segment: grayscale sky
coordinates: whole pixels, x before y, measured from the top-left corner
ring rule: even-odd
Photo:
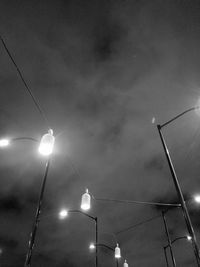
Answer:
[[[70,214],[66,220],[60,221],[57,216],[59,208],[79,209],[81,197],[86,187],[97,198],[175,203],[179,202],[169,170],[156,125],[164,122],[188,108],[198,105],[200,90],[200,2],[195,0],[104,0],[8,1],[0,0],[0,33],[23,74],[26,81],[48,120],[47,125],[27,92],[2,44],[0,46],[0,136],[12,138],[25,136],[40,139],[47,131],[49,126],[53,129],[56,137],[55,148],[51,161],[45,194],[32,262],[32,267],[67,267],[94,266],[95,254],[88,249],[89,242],[94,241],[94,222],[79,214]],[[0,151],[0,263],[2,267],[22,267],[24,263],[35,212],[46,160],[38,154],[36,144],[28,141],[19,141]],[[99,242],[114,247],[117,239],[130,267],[161,267],[166,266],[163,249],[167,242],[161,215],[162,209],[150,206],[93,200],[90,214],[99,218]],[[199,175],[200,171],[200,115],[196,112],[191,112],[169,125],[163,130],[187,204],[198,242],[200,244],[199,207],[191,200],[192,196],[200,191]],[[178,267],[194,267],[196,263],[191,243],[183,239],[174,243],[174,252]],[[172,239],[187,235],[187,230],[181,211],[177,209],[167,211],[167,218]],[[112,252],[103,248],[99,248],[99,267],[116,266]],[[123,230],[154,217],[158,218],[125,231]],[[118,264],[123,267],[123,258]]]

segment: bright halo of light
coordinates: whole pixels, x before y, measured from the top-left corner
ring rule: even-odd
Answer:
[[[94,248],[95,250],[95,245],[96,244],[92,243],[89,245],[89,249],[93,250]]]
[[[61,219],[65,219],[68,215],[68,211],[66,209],[62,209],[59,213],[59,218]]]
[[[55,137],[53,135],[53,130],[50,129],[47,134],[43,135],[40,142],[39,149],[39,153],[45,156],[50,156],[48,155],[52,154],[55,140]]]
[[[195,196],[194,197],[195,202],[200,203],[200,195],[197,195]]]
[[[192,237],[188,235],[187,238],[188,241],[191,241]]]
[[[89,210],[91,206],[91,197],[87,188],[86,191],[82,196],[81,203],[81,209],[84,210]]]
[[[9,145],[10,144],[10,140],[6,139],[0,139],[0,147],[5,147]]]
[[[118,244],[117,245],[115,248],[115,258],[121,258],[121,251]]]

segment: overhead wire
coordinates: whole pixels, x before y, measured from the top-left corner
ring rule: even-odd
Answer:
[[[162,215],[158,215],[153,217],[152,217],[146,220],[140,222],[124,229],[117,232],[114,234],[118,235],[125,232],[135,228],[144,224],[150,222],[159,218],[163,216]]]
[[[13,57],[6,44],[4,40],[0,34],[0,38],[1,40],[3,45],[6,52],[16,69],[21,80],[25,87],[27,91],[34,103],[41,116],[45,122],[45,123],[49,130],[50,129],[49,122],[45,114],[40,105],[38,100],[36,99],[27,83],[24,78],[22,73]]]

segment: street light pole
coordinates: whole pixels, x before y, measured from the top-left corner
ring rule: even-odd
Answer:
[[[35,240],[38,226],[39,224],[41,211],[42,203],[44,195],[45,187],[49,169],[50,162],[50,158],[49,156],[46,162],[45,171],[42,182],[41,187],[40,193],[37,206],[35,217],[28,245],[28,251],[26,255],[25,264],[24,262],[24,267],[29,267],[31,266],[31,262],[33,250],[35,244]],[[44,156],[48,156],[52,153],[54,144],[55,138],[53,135],[53,130],[49,128],[48,133],[42,136],[39,147],[39,153],[43,155]],[[34,138],[30,137],[16,137],[18,138],[6,139],[0,139],[0,147],[5,147],[9,145],[11,141],[11,143],[16,141],[25,140],[31,141],[39,143],[39,141]]]
[[[29,267],[31,266],[31,262],[33,250],[35,243],[36,234],[38,226],[40,219],[41,209],[44,193],[46,182],[48,174],[50,163],[50,159],[48,159],[46,163],[45,171],[41,187],[40,195],[39,196],[37,208],[35,218],[33,225],[32,231],[30,235],[29,244],[28,253],[27,251],[24,267]]]
[[[173,244],[174,243],[179,240],[183,239],[187,239],[189,242],[191,239],[191,237],[189,236],[180,236],[182,237],[177,237],[173,240],[171,242],[171,247]],[[163,246],[165,254],[166,262],[168,262],[166,251],[167,248],[170,247],[169,242],[168,245],[167,244],[164,248]]]
[[[98,243],[98,224],[97,217],[95,217],[95,241],[97,245]],[[96,265],[94,266],[98,267],[98,249],[96,244],[95,251],[95,263]]]
[[[166,247],[167,249],[166,245],[164,248],[163,246],[165,258],[167,266],[168,267],[169,267],[169,265],[167,256]]]
[[[62,210],[60,213],[60,218],[63,219],[67,216],[68,213],[79,213],[91,219],[95,222],[95,242],[97,245],[98,241],[98,218],[96,217],[94,217],[87,213],[80,210],[73,209],[71,210]],[[95,250],[95,267],[98,267],[98,249],[96,245]],[[64,211],[64,213],[62,216],[62,212]]]
[[[200,262],[199,249],[197,243],[196,238],[191,221],[185,202],[183,195],[177,176],[171,159],[170,154],[168,149],[164,138],[162,132],[162,128],[172,122],[186,113],[187,113],[193,110],[199,109],[199,107],[193,107],[181,113],[165,123],[161,125],[157,125],[157,127],[159,134],[167,160],[170,170],[173,180],[178,197],[180,202],[183,214],[188,231],[188,232],[191,237],[193,248],[197,263],[197,266],[200,267]]]
[[[172,245],[171,239],[169,233],[169,231],[165,215],[165,213],[166,212],[162,211],[162,216],[164,224],[166,234],[168,242],[168,245],[170,249],[170,252],[172,260],[173,266],[176,267],[176,264],[174,255]],[[167,258],[165,248],[164,249],[165,253],[165,257]]]
[[[99,243],[100,244],[96,243],[96,248],[99,246],[101,246],[113,251],[114,253],[115,251],[115,249],[110,246],[109,246],[105,244]],[[116,267],[118,267],[118,260],[116,257]]]

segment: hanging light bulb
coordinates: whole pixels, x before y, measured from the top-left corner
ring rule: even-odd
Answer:
[[[53,149],[55,138],[53,135],[53,130],[51,129],[49,129],[48,133],[42,136],[39,147],[39,151],[42,155],[46,156],[50,155],[53,151]]]
[[[115,258],[121,258],[121,252],[119,246],[119,244],[117,244],[117,246],[115,248]]]
[[[123,265],[123,267],[128,267],[128,264],[126,260],[125,261]]]
[[[91,197],[88,191],[88,189],[86,189],[86,192],[82,195],[81,204],[81,209],[85,210],[89,210],[91,205]]]

